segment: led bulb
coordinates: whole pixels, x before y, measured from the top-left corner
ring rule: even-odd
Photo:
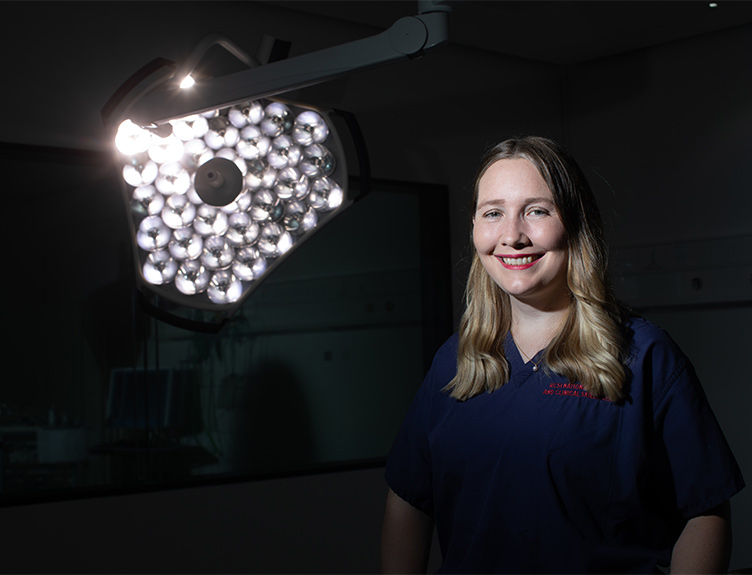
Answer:
[[[329,129],[326,123],[318,113],[309,110],[302,113],[296,118],[292,134],[295,142],[302,146],[308,146],[314,143],[323,143],[329,135]]]
[[[174,230],[172,237],[168,245],[169,251],[173,258],[180,261],[197,259],[203,251],[203,238],[194,231],[192,227],[187,227]]]
[[[254,160],[266,156],[271,146],[271,139],[263,134],[258,126],[254,125],[250,125],[243,128],[239,134],[239,140],[236,147],[238,154],[247,160]]]
[[[194,171],[209,160],[214,157],[214,151],[206,145],[203,139],[193,139],[186,142],[183,149],[184,153],[180,163],[188,170]]]
[[[247,173],[244,179],[245,186],[252,190],[256,190],[260,188],[269,188],[273,187],[277,179],[277,171],[273,168],[263,159],[258,159],[247,162]]]
[[[302,173],[311,178],[331,175],[334,170],[335,164],[335,159],[333,154],[324,146],[320,144],[313,144],[304,148],[301,160],[299,166]]]
[[[165,202],[164,196],[157,192],[156,188],[152,184],[135,188],[132,195],[131,208],[135,215],[143,216],[156,215],[160,213]]]
[[[316,226],[318,222],[318,217],[315,210],[311,207],[299,201],[292,201],[287,204],[283,220],[283,224],[286,230],[294,234],[300,235],[308,231]]]
[[[302,175],[298,169],[294,167],[287,167],[279,172],[277,182],[274,188],[275,193],[279,198],[284,200],[293,199],[302,199],[308,194],[310,186],[310,181],[306,176]]]
[[[177,272],[178,266],[176,262],[170,257],[170,253],[163,249],[150,253],[143,267],[143,274],[146,281],[154,285],[163,285],[172,282]]]
[[[228,119],[234,126],[240,129],[250,124],[259,124],[263,118],[264,114],[263,106],[259,102],[254,101],[234,106],[228,111]]]
[[[189,260],[182,263],[177,272],[175,279],[175,287],[182,293],[188,295],[193,295],[204,292],[207,288],[210,280],[210,274],[202,264],[197,260]]]
[[[124,120],[119,127],[115,139],[116,148],[123,154],[128,156],[145,152],[149,149],[152,136],[150,132],[133,123],[129,120]]]
[[[250,214],[253,220],[260,222],[267,221],[279,221],[284,213],[284,206],[272,190],[266,189],[262,189],[254,193],[250,210]]]
[[[183,154],[183,142],[173,134],[165,138],[153,137],[148,150],[149,157],[158,164],[163,164],[169,162],[176,162],[180,160]]]
[[[259,234],[259,224],[252,220],[250,216],[246,213],[237,213],[229,216],[229,228],[225,236],[230,244],[235,247],[246,246],[255,242]]]
[[[151,184],[155,181],[159,171],[157,164],[150,160],[141,158],[141,159],[134,158],[123,167],[123,179],[130,185],[136,187]]]
[[[232,148],[239,142],[239,133],[237,128],[231,125],[225,116],[219,116],[209,120],[209,129],[204,138],[207,145],[214,150],[218,150],[222,148],[228,147]]]
[[[197,212],[193,224],[194,230],[202,236],[222,236],[227,230],[229,225],[227,214],[212,206],[202,204],[197,208]]]
[[[225,237],[215,236],[211,236],[204,241],[203,252],[200,258],[201,263],[208,269],[213,270],[224,269],[231,265],[235,254],[234,250]]]
[[[278,170],[291,166],[297,165],[301,158],[301,148],[295,144],[293,140],[290,136],[284,134],[275,138],[272,142],[271,148],[267,156],[267,160],[272,167]]]
[[[193,115],[188,117],[172,121],[173,130],[173,134],[181,140],[185,142],[195,139],[199,139],[204,137],[208,131],[208,121],[204,116]]]
[[[290,109],[284,104],[278,102],[274,102],[266,106],[264,113],[264,117],[260,124],[262,132],[269,137],[274,138],[284,133],[289,133],[294,125],[294,116]]]
[[[237,152],[233,149],[229,148],[222,148],[216,152],[215,157],[222,158],[226,159],[235,163],[238,168],[244,177],[247,173],[248,169],[247,164],[244,158],[240,157]]]
[[[188,89],[194,86],[196,82],[194,78],[189,74],[181,81],[179,85],[181,89]]]
[[[159,216],[150,216],[141,221],[137,234],[137,242],[140,247],[147,251],[154,251],[162,249],[167,246],[171,236],[171,230],[167,227]]]
[[[243,281],[251,281],[258,278],[266,271],[267,267],[266,259],[259,251],[256,247],[250,246],[241,249],[236,252],[236,256],[232,266],[233,274]]]
[[[293,238],[289,232],[285,230],[282,225],[272,222],[268,222],[262,227],[257,244],[258,248],[262,255],[269,258],[275,258],[287,252],[293,245]]]
[[[252,193],[246,189],[232,202],[224,206],[219,206],[219,209],[229,215],[235,213],[248,211],[251,205],[252,199]]]
[[[176,162],[172,162],[161,165],[154,183],[157,190],[164,195],[185,194],[191,186],[191,179],[188,171],[184,169],[180,163]]]
[[[316,179],[312,182],[310,191],[307,198],[307,202],[314,208],[321,211],[327,211],[338,207],[342,202],[344,198],[344,194],[341,188],[333,179],[326,177]]]
[[[196,206],[188,200],[185,195],[176,194],[171,196],[166,200],[165,205],[161,213],[162,219],[167,226],[173,229],[177,229],[185,227],[192,223],[196,215]]]
[[[238,300],[242,294],[242,284],[229,270],[221,270],[214,273],[211,279],[207,290],[207,294],[210,300],[217,304],[221,304],[232,303]]]

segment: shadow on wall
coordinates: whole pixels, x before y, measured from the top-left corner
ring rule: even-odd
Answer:
[[[246,385],[240,387],[236,410],[240,414],[237,436],[237,451],[239,458],[248,461],[248,471],[304,466],[317,461],[317,452],[309,409],[297,377],[288,367],[277,361],[269,361],[248,375]]]

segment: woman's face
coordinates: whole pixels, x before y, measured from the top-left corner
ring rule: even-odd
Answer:
[[[473,220],[473,241],[481,262],[495,283],[512,298],[542,309],[554,309],[569,301],[567,278],[568,248],[565,229],[554,204],[552,193],[536,168],[527,160],[520,158],[501,159],[490,166],[480,180],[478,187],[478,200]]]

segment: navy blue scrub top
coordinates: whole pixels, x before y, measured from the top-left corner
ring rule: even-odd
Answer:
[[[442,345],[387,458],[386,479],[392,490],[409,503],[434,516],[442,555],[441,573],[655,573],[657,565],[669,565],[672,547],[687,520],[724,502],[744,487],[741,473],[689,361],[665,332],[641,318],[628,323],[633,335],[628,367],[628,401],[619,404],[591,396],[581,385],[524,363],[510,336],[504,344],[511,371],[510,381],[498,390],[459,402],[441,390],[456,374],[457,335]]]

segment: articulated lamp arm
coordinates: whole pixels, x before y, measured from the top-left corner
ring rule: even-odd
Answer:
[[[447,39],[447,12],[432,12],[402,18],[382,33],[360,40],[265,65],[217,78],[188,90],[178,87],[183,78],[174,77],[159,85],[132,104],[128,115],[133,122],[142,126],[162,124],[170,120],[254,99],[264,98],[330,80],[347,74],[404,59],[414,58],[444,43]]]

